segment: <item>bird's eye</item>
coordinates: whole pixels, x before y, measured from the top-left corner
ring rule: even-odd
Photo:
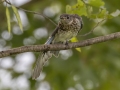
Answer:
[[[71,17],[67,16],[67,20],[68,19]]]

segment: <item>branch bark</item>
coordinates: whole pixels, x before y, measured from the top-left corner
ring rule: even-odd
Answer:
[[[4,51],[0,51],[0,58],[8,56],[17,54],[25,52],[36,52],[45,51],[49,51],[64,50],[73,48],[82,47],[89,46],[90,45],[103,42],[114,39],[119,38],[120,38],[120,32],[115,32],[117,33],[108,34],[110,35],[101,36],[89,39],[74,43],[70,43],[67,45],[62,44],[58,44],[44,45],[32,45],[24,46],[16,48],[15,48],[8,50]]]

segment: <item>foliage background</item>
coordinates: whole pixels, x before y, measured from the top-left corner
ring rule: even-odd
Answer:
[[[40,77],[36,80],[32,80],[31,77],[31,73],[33,68],[35,64],[35,60],[36,60],[39,53],[37,53],[29,52],[3,58],[0,59],[0,90],[119,90],[120,88],[120,50],[119,39],[115,40],[114,40],[86,47],[81,48],[82,52],[80,53],[74,49],[61,51],[60,54],[59,58],[52,57],[49,61],[44,67],[44,69]],[[42,16],[24,12],[25,11],[19,10],[19,11],[22,21],[24,28],[24,32],[21,32],[17,23],[16,22],[15,17],[11,9],[10,8],[12,29],[11,34],[8,33],[7,28],[7,22],[5,14],[5,4],[0,3],[0,51],[5,50],[11,48],[13,48],[25,45],[30,45],[43,44],[54,29],[55,25],[44,18]],[[73,5],[77,3],[77,1],[75,0],[27,0],[25,1],[30,1],[23,4],[17,3],[16,4],[17,0],[14,0],[11,2],[15,5],[25,9],[39,12],[44,14],[57,23],[60,14],[65,13],[66,11],[66,5]],[[97,27],[93,33],[87,36],[83,37],[79,36],[88,32],[94,27],[95,23],[92,19],[88,19],[87,17],[83,16],[82,15],[84,23],[84,28],[83,29],[77,37],[79,40],[84,40],[86,39],[119,31],[120,20],[120,16],[110,19],[109,19],[103,23],[103,24]],[[119,4],[120,2],[119,0],[102,0],[105,2],[105,6],[109,12],[113,12],[120,8]]]

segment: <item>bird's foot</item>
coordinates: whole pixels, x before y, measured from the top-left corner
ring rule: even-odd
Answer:
[[[63,43],[67,46],[68,45],[68,41],[66,41]]]

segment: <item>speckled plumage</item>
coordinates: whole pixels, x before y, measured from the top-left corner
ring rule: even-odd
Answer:
[[[83,25],[82,18],[76,14],[62,14],[60,17],[59,23],[58,24],[51,36],[50,36],[45,44],[49,44],[47,45],[51,44],[60,43],[65,43],[71,39],[72,37],[76,36],[81,29],[82,29]],[[52,57],[52,55],[57,56],[58,56],[59,51],[45,51],[47,52],[43,52],[41,57],[40,55],[37,61],[36,65],[33,72],[32,78],[35,79],[38,77],[39,77],[40,73],[42,70],[45,63],[48,59]]]

